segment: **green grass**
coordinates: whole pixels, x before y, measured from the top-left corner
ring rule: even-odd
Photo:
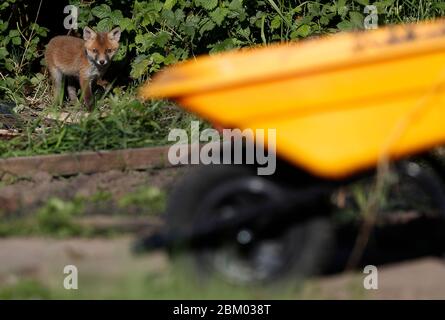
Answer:
[[[22,279],[24,280],[19,280],[16,284],[3,286],[2,288],[0,285],[0,300],[5,300],[28,299],[51,299],[51,292],[49,288],[44,285],[40,282],[32,279]]]
[[[193,116],[187,114],[170,102],[164,101],[156,101],[142,102],[136,99],[135,88],[124,93],[110,94],[101,98],[97,103],[97,109],[86,117],[81,117],[77,123],[72,123],[60,121],[50,121],[44,118],[49,113],[53,114],[59,112],[60,108],[49,108],[39,113],[37,117],[27,117],[21,136],[8,141],[0,140],[0,157],[9,157],[74,152],[89,150],[106,150],[134,148],[168,144],[167,137],[170,128],[187,128]],[[76,105],[70,109],[65,107],[63,111],[78,112],[81,107]]]
[[[47,202],[34,213],[28,214],[23,216],[15,217],[8,215],[0,216],[0,237],[13,236],[45,235],[59,238],[75,236],[88,236],[93,234],[93,230],[75,223],[75,218],[83,215],[84,205],[84,201],[78,198],[68,201],[64,201],[58,198],[50,198]]]
[[[207,279],[199,278],[183,265],[179,264],[168,265],[162,270],[151,270],[143,265],[151,260],[145,259],[141,261],[134,259],[118,271],[107,271],[99,272],[93,271],[79,265],[78,290],[65,290],[62,285],[64,276],[61,271],[57,273],[55,269],[46,274],[45,278],[39,280],[29,277],[20,278],[16,284],[10,285],[0,285],[0,299],[100,299],[185,299],[189,300],[218,299],[239,300],[252,299],[257,300],[280,299],[292,300],[305,299],[328,299],[337,298],[333,292],[324,291],[322,284],[316,279],[308,279],[303,281],[277,285],[265,285],[247,286],[231,284],[215,279]],[[368,295],[362,284],[363,274],[355,274],[350,277],[340,296],[351,299],[366,299]],[[105,265],[103,270],[108,269]]]
[[[118,202],[119,207],[124,208],[128,208],[132,206],[143,207],[146,212],[150,214],[153,214],[165,211],[166,198],[166,194],[159,189],[158,188],[149,186],[140,188],[134,192],[124,195]]]
[[[21,280],[16,284],[0,288],[0,299],[95,299],[99,300],[107,299],[193,299],[197,300],[206,299],[235,299],[239,300],[250,299],[296,299],[304,297],[301,288],[296,288],[279,292],[262,287],[239,287],[232,285],[220,283],[201,283],[191,282],[184,273],[175,275],[168,273],[163,275],[155,274],[130,272],[124,277],[110,278],[99,275],[81,275],[79,282],[79,290],[66,290],[60,285],[54,286],[30,279]]]
[[[238,300],[253,299],[318,299],[323,296],[315,290],[308,292],[302,282],[299,286],[274,288],[262,286],[253,286],[249,287],[233,285],[219,281],[199,282],[183,270],[171,270],[160,273],[156,272],[152,273],[139,270],[128,270],[128,273],[115,276],[85,273],[79,275],[79,288],[75,290],[65,290],[60,284],[61,279],[54,279],[46,283],[29,280],[22,280],[17,285],[8,287],[0,290],[0,297],[8,298],[12,297],[24,299],[34,298],[51,299],[157,299],[190,299],[194,300],[211,299],[234,299]]]

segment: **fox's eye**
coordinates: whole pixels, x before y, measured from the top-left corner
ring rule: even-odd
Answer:
[[[97,53],[99,51],[95,48],[91,50],[94,52],[92,53]]]
[[[106,51],[107,53],[111,53],[112,51],[112,49],[107,49]]]

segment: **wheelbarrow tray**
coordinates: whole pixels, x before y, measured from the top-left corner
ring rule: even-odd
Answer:
[[[141,89],[141,95],[146,98],[172,98],[184,107],[210,121],[226,127],[245,129],[276,129],[276,149],[278,155],[315,174],[329,178],[341,178],[363,169],[374,166],[384,153],[392,159],[427,149],[445,143],[445,20],[433,22],[393,26],[371,31],[343,33],[305,41],[249,49],[202,57],[169,67],[159,73]]]

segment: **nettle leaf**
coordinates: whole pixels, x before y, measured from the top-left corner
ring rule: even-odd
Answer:
[[[135,26],[134,25],[133,20],[132,20],[128,18],[124,18],[120,20],[119,25],[122,30],[126,30],[128,31],[135,30]]]
[[[312,15],[305,15],[307,16],[303,16],[299,21],[300,24],[307,24],[311,23],[314,18]]]
[[[250,28],[248,27],[244,29],[239,29],[237,33],[241,36],[247,39],[249,39],[249,37],[251,33]]]
[[[311,34],[312,29],[310,25],[306,24],[302,24],[295,30],[291,33],[290,37],[293,39],[300,38],[304,38]]]
[[[254,25],[258,28],[261,28],[263,17],[267,15],[264,12],[260,11],[258,12],[257,12],[255,16],[251,16],[249,19],[249,23],[252,25]]]
[[[303,8],[300,6],[298,6],[296,7],[290,11],[292,14],[299,13],[303,11]]]
[[[149,6],[151,6],[155,11],[160,12],[163,8],[164,4],[161,1],[157,0],[152,0],[151,2],[150,0]]]
[[[319,20],[321,25],[325,26],[329,24],[330,20],[330,18],[326,15],[322,15],[324,16],[321,16]]]
[[[200,21],[202,19],[198,16],[193,14],[191,14],[187,16],[186,21],[188,23],[197,25]]]
[[[31,85],[32,84],[35,86],[39,84],[40,83],[45,80],[45,76],[43,74],[39,73],[38,73],[33,77],[32,77],[30,81],[31,81]]]
[[[218,0],[195,0],[195,4],[202,7],[207,10],[212,10],[216,8],[218,4]]]
[[[1,42],[3,46],[7,46],[8,45],[10,41],[10,37],[9,36],[5,36],[2,40]]]
[[[157,52],[156,52],[151,55],[151,59],[154,60],[152,61],[158,64],[163,63],[165,61],[165,57],[159,53]]]
[[[353,25],[350,21],[346,20],[343,21],[337,24],[337,28],[342,31],[348,31],[353,29]]]
[[[157,22],[160,16],[160,13],[163,7],[163,3],[162,3],[158,1],[153,1],[149,2],[136,2],[134,8],[135,16],[139,19],[143,19],[140,23],[142,26],[153,25]]]
[[[183,22],[185,18],[185,14],[183,10],[179,9],[178,8],[175,12],[175,18],[178,23]]]
[[[243,7],[242,0],[232,0],[230,4],[229,5],[229,9],[233,11],[242,11],[243,9]]]
[[[10,30],[9,35],[10,38],[19,37],[20,35],[19,31],[14,29],[12,30]]]
[[[242,22],[247,19],[247,13],[243,6],[242,1],[243,0],[233,0],[229,5],[228,7],[230,11],[230,12],[228,16],[230,18],[235,18],[241,22]]]
[[[177,57],[172,53],[170,53],[170,54],[166,56],[164,60],[164,64],[167,65],[175,63],[178,61]]]
[[[323,16],[327,14],[332,13],[336,14],[337,13],[337,9],[335,5],[327,4],[326,4],[322,7],[321,14]]]
[[[98,24],[97,25],[97,31],[102,32],[106,32],[111,30],[114,25],[114,24],[111,18],[106,18],[101,20],[100,20]]]
[[[213,21],[207,18],[203,19],[203,22],[199,30],[199,33],[202,35],[206,32],[214,29],[216,25],[215,24]]]
[[[210,13],[210,16],[215,23],[219,26],[221,25],[225,18],[228,14],[230,12],[229,9],[219,7]]]
[[[195,36],[196,30],[195,25],[189,24],[184,24],[181,29],[184,34],[192,38]]]
[[[346,0],[339,0],[337,3],[337,12],[339,16],[345,17],[347,14],[349,10],[349,8],[346,3]]]
[[[0,4],[0,10],[3,10],[7,8],[8,6],[9,8],[9,3],[7,2],[2,2],[4,3]]]
[[[207,47],[211,49],[208,53],[213,54],[220,52],[230,50],[237,48],[241,45],[242,45],[242,41],[239,40],[235,38],[229,38],[221,42],[215,43],[217,44],[212,44]]]
[[[151,60],[145,55],[141,55],[137,57],[136,58],[132,64],[132,68],[130,74],[131,77],[135,79],[139,78],[146,74],[148,70],[149,64],[150,66]]]
[[[144,34],[138,34],[136,35],[134,40],[136,44],[141,44],[145,42],[145,39]]]
[[[377,8],[378,12],[381,13],[385,12],[386,8],[392,5],[394,5],[393,4],[395,0],[383,0],[373,3]]]
[[[150,33],[143,33],[145,34],[140,34],[136,35],[135,40],[135,45],[141,45],[137,47],[138,52],[145,52],[152,47],[154,42],[153,40],[154,36]]]
[[[147,13],[144,17],[142,21],[142,26],[152,25],[155,24],[155,23],[157,19],[157,13],[153,12],[149,13]]]
[[[163,12],[162,10],[162,16],[165,20],[166,24],[171,27],[174,27],[176,24],[176,19],[175,15],[173,11],[168,11],[164,10]]]
[[[0,31],[2,32],[8,29],[9,24],[8,21],[1,21],[0,26]]]
[[[315,16],[319,16],[321,13],[321,7],[319,3],[309,3],[307,8],[311,15]]]
[[[13,37],[15,38],[11,38],[11,40],[12,44],[16,45],[20,45],[22,41],[20,37]]]
[[[381,0],[372,4],[376,5],[389,6],[390,6],[394,4],[395,0]]]
[[[8,56],[9,54],[9,53],[6,48],[2,47],[0,47],[0,60],[2,60]]]
[[[350,21],[354,29],[363,29],[364,27],[364,16],[359,12],[351,12],[349,13],[350,17]]]
[[[120,45],[118,50],[114,57],[114,60],[119,61],[123,60],[126,56],[128,50],[128,46],[126,45]]]
[[[189,51],[184,48],[178,47],[177,47],[173,49],[172,52],[178,60],[184,60],[188,58],[189,58]]]
[[[110,15],[110,17],[114,25],[120,25],[121,20],[123,20],[123,15],[121,11],[119,10],[114,10]]]
[[[163,6],[163,9],[166,10],[172,10],[172,9],[177,2],[177,0],[166,0]]]
[[[279,15],[275,15],[270,24],[271,31],[272,30],[278,29],[281,26],[282,20],[280,16]]]
[[[91,11],[92,14],[100,19],[103,19],[110,16],[112,10],[111,9],[108,5],[104,4],[101,4],[101,5],[94,7]]]
[[[42,37],[46,37],[49,30],[50,29],[48,29],[44,27],[38,27],[35,29],[37,34],[38,35]]]
[[[162,48],[163,47],[170,41],[171,37],[172,36],[168,33],[164,31],[162,31],[158,33],[153,37],[153,42],[158,46]]]
[[[185,35],[190,37],[193,38],[198,28],[198,23],[200,22],[200,18],[198,16],[191,14],[187,16],[185,23],[184,23],[180,25],[180,29]]]
[[[11,72],[15,69],[15,65],[12,59],[8,58],[7,60],[6,58],[5,64],[6,65],[4,65],[7,70]]]
[[[353,0],[356,2],[364,6],[369,5],[369,0]]]

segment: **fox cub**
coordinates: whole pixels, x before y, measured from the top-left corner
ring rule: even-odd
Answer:
[[[109,66],[111,60],[118,49],[121,32],[118,27],[109,32],[96,32],[86,26],[83,31],[83,39],[70,36],[57,36],[51,39],[47,46],[45,53],[45,59],[50,73],[54,83],[54,96],[57,102],[62,88],[62,82],[63,76],[67,76],[69,81],[73,78],[77,78],[79,82],[84,101],[90,111],[93,105],[92,84],[104,75]],[[72,82],[68,82],[67,92],[70,100],[76,100],[76,89]]]

